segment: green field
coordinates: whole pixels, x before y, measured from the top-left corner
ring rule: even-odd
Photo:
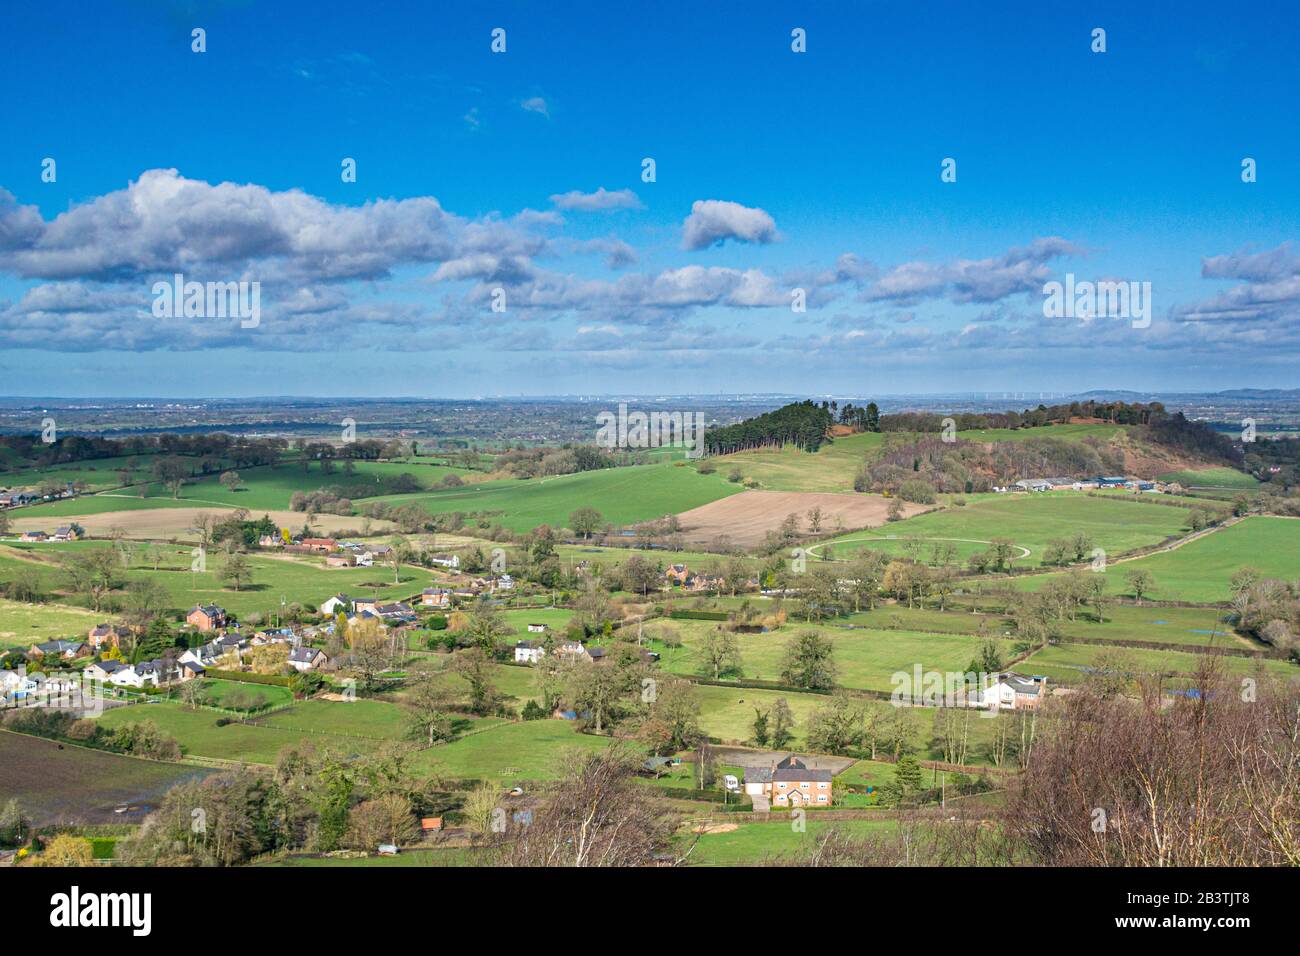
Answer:
[[[1090,670],[1097,666],[1099,654],[1113,658],[1118,651],[1129,661],[1132,675],[1164,673],[1183,675],[1192,674],[1203,663],[1204,655],[1175,651],[1126,648],[1113,650],[1096,645],[1062,644],[1042,648],[1016,667],[1021,673],[1044,675],[1057,684],[1079,684],[1086,680]],[[1300,667],[1278,659],[1248,658],[1224,655],[1217,658],[1227,674],[1249,676],[1259,671],[1277,677],[1300,678]]]
[[[288,688],[275,685],[216,679],[204,679],[201,686],[205,694],[204,703],[219,707],[231,708],[230,698],[234,694],[246,694],[253,698],[259,697],[265,702],[263,707],[279,706],[292,701],[292,693]]]
[[[1243,567],[1256,568],[1263,577],[1290,581],[1300,577],[1300,520],[1267,516],[1253,516],[1227,527],[1223,527],[1175,549],[1108,566],[1104,573],[1112,594],[1128,593],[1125,572],[1140,568],[1151,572],[1155,584],[1148,596],[1157,600],[1175,600],[1205,603],[1227,601],[1230,597],[1229,581],[1234,572]],[[1048,575],[1034,575],[1013,580],[1017,588],[1038,589],[1048,579]]]
[[[405,599],[434,583],[433,572],[414,566],[402,566],[399,584],[393,585],[392,568],[326,568],[322,562],[309,558],[300,560],[249,555],[253,582],[239,591],[223,586],[220,578],[221,556],[209,554],[207,572],[190,572],[191,549],[164,546],[165,555],[159,571],[138,562],[120,573],[122,583],[144,578],[156,579],[171,594],[173,610],[184,611],[198,603],[216,603],[236,614],[276,611],[283,596],[288,603],[298,602],[314,607],[339,591],[358,596],[374,596],[389,600]],[[22,556],[38,554],[48,557],[57,553],[57,547],[26,551],[0,546],[0,580],[21,570],[33,571],[48,595],[67,588],[66,575],[50,559],[41,564]],[[59,599],[64,603],[82,605],[89,603],[82,595],[64,595]],[[77,543],[89,547],[107,547],[107,542]]]
[[[982,641],[974,636],[889,630],[879,630],[813,627],[831,639],[840,686],[889,692],[895,689],[890,677],[899,672],[911,673],[918,663],[923,670],[946,672],[964,671],[978,652]],[[743,677],[758,680],[779,680],[782,655],[795,635],[810,628],[792,622],[770,633],[740,635],[738,639],[742,653]],[[679,650],[655,646],[662,655],[661,666],[671,673],[702,675],[704,668],[693,650],[715,625],[710,622],[674,621],[684,644]],[[1004,657],[1010,651],[1007,642],[1000,641]]]
[[[1111,440],[1117,433],[1128,434],[1132,426],[1092,422],[1056,424],[1038,427],[1014,429],[974,429],[957,432],[958,439],[977,442],[1022,441],[1041,438],[1066,439],[1076,440],[1089,437]]]
[[[100,623],[107,623],[111,618],[106,615],[97,615],[85,609],[56,605],[24,604],[0,598],[0,648],[15,647],[27,648],[32,644],[55,639],[77,637],[84,640],[90,628]]]
[[[757,480],[762,489],[784,491],[815,492],[843,492],[852,490],[855,475],[868,454],[879,447],[883,439],[881,433],[860,433],[837,438],[825,444],[814,453],[807,453],[793,446],[746,451],[710,459],[718,475],[729,476],[733,468],[739,468],[744,478]]]
[[[1153,607],[1149,606],[1115,605],[1107,609],[1105,622],[1097,622],[1090,608],[1083,608],[1075,621],[1063,620],[1056,623],[1062,640],[1068,642],[1072,639],[1149,642],[1176,645],[1255,647],[1249,640],[1235,635],[1225,612],[1216,608]],[[889,625],[911,630],[931,630],[977,634],[983,627],[983,633],[1011,637],[1014,632],[1012,621],[1001,613],[973,614],[966,610],[910,609],[896,604],[850,616],[851,621],[874,627]]]
[[[204,709],[192,710],[173,702],[137,704],[107,710],[98,720],[103,726],[114,727],[129,723],[151,722],[177,740],[185,754],[262,764],[274,764],[282,749],[308,738],[319,747],[334,749],[346,754],[368,752],[374,744],[363,739],[327,734],[308,734],[255,723],[233,722],[219,727],[216,721],[223,716],[218,712]]]
[[[696,866],[727,866],[763,864],[782,857],[793,857],[811,851],[820,835],[832,826],[854,837],[890,833],[898,827],[894,819],[826,821],[815,819],[815,812],[810,812],[805,832],[797,832],[787,820],[777,819],[769,823],[721,823],[722,827],[735,825],[736,829],[700,834],[693,850],[688,858],[688,864]],[[697,835],[688,833],[679,835],[679,850],[684,852]]]
[[[434,771],[456,779],[475,778],[500,782],[505,786],[514,780],[542,780],[560,778],[569,766],[571,752],[603,749],[611,739],[576,733],[573,722],[547,719],[534,721],[501,724],[449,743],[424,750],[415,755],[411,765],[417,770]]]
[[[1176,482],[1188,488],[1199,487],[1238,489],[1250,491],[1258,488],[1260,483],[1251,475],[1229,467],[1212,467],[1164,473],[1158,476],[1162,481]]]
[[[564,528],[572,511],[584,505],[596,508],[606,522],[623,525],[659,518],[667,514],[688,510],[743,490],[719,475],[699,475],[694,469],[667,463],[597,470],[542,479],[513,479],[492,481],[425,494],[393,496],[373,499],[398,504],[414,501],[434,514],[457,512],[490,513],[493,521],[513,531],[526,531],[543,524]]]
[[[985,542],[1001,536],[1030,551],[1029,556],[1017,559],[1017,566],[1038,566],[1046,543],[1082,531],[1090,535],[1093,545],[1113,556],[1178,535],[1187,528],[1188,512],[1184,509],[1137,504],[1092,497],[1076,492],[1050,492],[1039,494],[1011,494],[975,501],[963,507],[952,507],[895,522],[883,527],[848,534],[830,541],[836,559],[848,558],[855,550],[869,548],[897,552],[905,547],[907,537],[918,539],[923,545],[918,557],[928,561],[930,541],[950,539]]]

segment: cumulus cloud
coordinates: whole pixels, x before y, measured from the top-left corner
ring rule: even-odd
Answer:
[[[631,189],[608,191],[603,187],[599,187],[594,193],[584,193],[576,190],[561,194],[552,195],[549,200],[559,209],[587,212],[642,208],[642,203]]]
[[[1288,326],[1278,331],[1290,334],[1296,320],[1300,318],[1300,252],[1293,243],[1283,243],[1275,249],[1257,253],[1240,252],[1204,258],[1202,262],[1202,277],[1213,279],[1242,280],[1242,283],[1201,302],[1179,307],[1172,311],[1172,317],[1181,322],[1240,322]]]
[[[682,247],[687,250],[700,250],[732,239],[739,242],[765,244],[774,241],[777,236],[775,222],[767,212],[759,208],[747,207],[735,202],[719,200],[698,200],[693,203],[691,212],[682,223]]]
[[[1056,258],[1083,253],[1083,249],[1060,237],[1034,239],[1027,247],[1013,249],[1002,255],[978,260],[958,259],[945,262],[914,261],[898,265],[884,273],[861,296],[866,301],[892,300],[903,304],[931,298],[947,298],[955,302],[992,303],[1016,294],[1041,293],[1043,284],[1053,278],[1053,272],[1046,264]]]

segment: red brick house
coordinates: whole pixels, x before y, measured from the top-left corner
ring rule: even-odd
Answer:
[[[215,605],[198,605],[191,609],[186,616],[186,623],[200,631],[212,631],[225,626],[227,622],[227,616],[224,609]]]

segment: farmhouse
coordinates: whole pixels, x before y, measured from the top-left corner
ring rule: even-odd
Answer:
[[[830,806],[832,802],[832,773],[828,770],[809,769],[803,761],[791,754],[779,762],[774,762],[767,768],[745,768],[745,792],[753,796],[766,796],[773,805],[784,807],[819,806]]]
[[[29,542],[38,542],[47,540],[48,536],[44,531],[25,531],[20,536],[20,541]]]
[[[319,649],[307,647],[297,647],[292,650],[287,662],[296,670],[302,672],[318,669],[328,663],[328,656]]]
[[[349,553],[327,554],[325,561],[327,567],[338,568],[355,567],[355,556]]]
[[[1022,479],[1014,483],[1013,487],[1021,491],[1044,492],[1052,490],[1052,486],[1051,482],[1043,479]]]
[[[329,553],[338,550],[338,543],[335,539],[323,538],[304,538],[298,543],[303,547],[316,552],[323,553]]]
[[[83,675],[97,681],[104,682],[110,681],[112,674],[128,666],[117,660],[105,660],[90,664],[82,671]]]
[[[514,660],[518,662],[534,664],[539,662],[546,653],[544,648],[538,641],[520,641],[514,647]]]
[[[1045,697],[1047,678],[1042,676],[1027,677],[1010,672],[990,675],[992,682],[984,688],[981,702],[981,706],[992,709],[1034,709]]]
[[[186,623],[202,632],[215,630],[226,625],[227,617],[225,610],[218,605],[197,605],[188,612],[186,618]]]
[[[685,586],[695,577],[685,564],[673,564],[665,572],[665,577],[669,585]]]
[[[79,539],[80,535],[76,527],[72,526],[59,526],[54,532],[52,539],[56,541],[74,541]]]
[[[431,563],[443,567],[455,569],[459,569],[460,565],[460,559],[459,555],[447,555],[443,554],[434,556],[430,559]]]

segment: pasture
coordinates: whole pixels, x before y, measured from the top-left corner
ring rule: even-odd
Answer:
[[[1186,530],[1189,513],[1185,509],[1145,505],[1088,496],[1082,493],[1069,491],[1032,494],[1009,494],[922,514],[878,528],[854,533],[830,540],[836,559],[849,558],[855,551],[866,548],[905,549],[909,537],[921,541],[919,559],[927,560],[933,540],[987,542],[1003,536],[1030,554],[1017,560],[1017,566],[1038,566],[1047,542],[1083,531],[1091,538],[1092,546],[1102,548],[1112,557],[1134,549],[1159,543]],[[813,547],[814,553],[825,549],[826,544]]]
[[[1256,569],[1261,577],[1288,580],[1300,579],[1300,520],[1274,516],[1253,516],[1226,527],[1222,527],[1172,550],[1159,552],[1130,561],[1108,564],[1104,573],[1111,594],[1128,594],[1125,573],[1136,568],[1149,571],[1155,581],[1149,596],[1156,600],[1175,600],[1201,603],[1224,602],[1230,599],[1230,579],[1237,570],[1247,567]],[[1015,586],[1034,590],[1041,587],[1048,576],[1034,575],[1014,580]]]
[[[627,525],[659,518],[723,498],[742,490],[718,475],[699,475],[694,469],[666,463],[606,469],[538,479],[503,479],[423,494],[393,496],[370,499],[397,504],[414,502],[434,514],[461,512],[487,513],[492,521],[514,531],[526,531],[543,524],[564,528],[571,513],[584,504],[598,510],[605,522]]]
[[[838,672],[837,683],[843,687],[889,692],[895,689],[891,677],[899,671],[910,675],[917,664],[925,671],[963,672],[980,650],[982,639],[968,635],[930,633],[899,630],[878,630],[819,627],[791,623],[769,633],[738,635],[742,661],[742,678],[779,681],[782,657],[796,635],[806,630],[816,630],[830,639]],[[672,673],[710,676],[696,651],[709,630],[716,626],[710,622],[674,621],[682,640],[682,647],[676,650],[656,644],[654,649],[662,654],[661,667]],[[1009,642],[998,641],[1004,657],[1009,653]]]
[[[0,598],[0,648],[17,647],[27,648],[32,644],[57,639],[75,637],[85,639],[89,630],[97,624],[109,622],[110,618],[84,609],[57,605],[25,604]]]
[[[423,750],[413,756],[412,766],[415,770],[438,773],[457,779],[473,778],[491,781],[507,786],[516,780],[546,780],[558,778],[570,767],[572,752],[599,750],[609,745],[612,739],[577,733],[573,722],[551,719],[513,723],[503,723],[448,743]]]

